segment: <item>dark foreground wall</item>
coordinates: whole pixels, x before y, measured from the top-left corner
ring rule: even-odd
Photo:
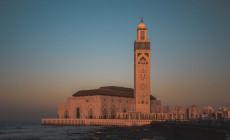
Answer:
[[[185,125],[177,124],[179,125],[172,124],[158,123],[154,123],[150,125],[153,131],[157,131],[162,132],[164,136],[168,139],[177,140],[225,140],[230,139],[230,137],[228,138],[229,133],[228,130],[219,129],[204,127],[203,128],[198,126],[189,125]]]
[[[90,134],[90,138],[95,139],[112,139],[133,140],[148,139],[159,140],[228,140],[226,136],[226,132],[223,131],[207,130],[195,128],[184,128],[171,126],[161,125],[157,125],[153,126],[150,125],[146,126],[140,126],[120,127],[108,127],[100,130],[92,134]]]

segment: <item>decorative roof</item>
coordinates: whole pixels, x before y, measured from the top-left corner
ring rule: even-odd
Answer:
[[[112,96],[123,97],[130,98],[134,98],[134,89],[130,88],[122,87],[111,86],[107,86],[105,87],[101,87],[98,89],[85,90],[81,90],[72,95],[73,97],[84,96],[92,96],[97,95]],[[150,95],[150,100],[155,100],[156,98],[154,96]]]
[[[142,29],[147,30],[147,28],[144,23],[140,23],[138,27],[138,29]]]
[[[138,31],[139,29],[146,30],[147,30],[147,28],[143,22],[143,17],[141,17],[141,22],[138,27]]]

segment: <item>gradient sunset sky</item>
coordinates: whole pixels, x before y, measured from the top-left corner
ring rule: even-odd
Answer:
[[[56,0],[0,0],[0,121],[11,120],[38,120],[42,117],[56,117],[58,104],[66,102],[66,98],[79,90],[98,88],[102,86],[115,86],[134,87],[134,42],[139,24],[142,16],[144,17],[144,23],[148,29],[148,37],[151,41],[151,94],[161,100],[164,105],[179,105],[185,107],[191,105],[205,106],[210,105],[216,108],[220,106],[230,107],[230,0],[224,0],[145,0],[141,1],[129,0],[107,0],[103,1],[95,0],[87,0],[83,1],[73,0],[66,1]]]

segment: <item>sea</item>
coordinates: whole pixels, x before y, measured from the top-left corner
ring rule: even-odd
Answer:
[[[88,139],[90,136],[90,134],[104,128],[103,126],[65,126],[45,125],[41,125],[39,121],[34,121],[32,122],[0,122],[0,140],[55,140],[53,139],[62,140],[67,140],[84,139]]]
[[[91,139],[124,139],[131,140],[135,139],[164,140],[206,140],[230,140],[230,132],[223,133],[219,134],[220,133],[213,134],[213,132],[204,132],[200,133],[200,130],[192,131],[192,132],[182,129],[173,129],[169,128],[165,129],[160,129],[156,128],[152,129],[152,127],[119,127],[97,126],[72,126],[50,125],[41,125],[39,120],[30,122],[0,122],[0,140],[68,140]]]

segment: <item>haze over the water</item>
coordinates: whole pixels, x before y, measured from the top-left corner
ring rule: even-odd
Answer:
[[[151,41],[151,94],[161,100],[164,105],[180,105],[185,107],[194,104],[200,107],[210,105],[214,107],[223,106],[230,107],[230,60],[230,0],[197,0],[185,1],[181,0],[145,1],[124,0],[118,1],[85,1],[27,0],[0,0],[0,121],[9,120],[37,120],[43,117],[56,117],[58,104],[63,102],[74,93],[79,90],[97,88],[101,86],[123,86],[133,88],[134,82],[134,41],[136,37],[137,28],[143,15],[144,23],[148,29],[148,37]]]

